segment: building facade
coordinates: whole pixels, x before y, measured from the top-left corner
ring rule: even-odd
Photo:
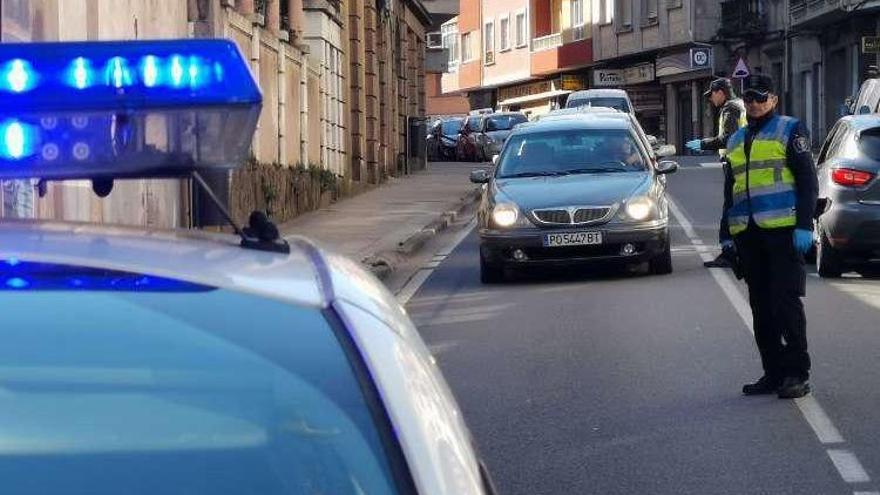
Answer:
[[[444,94],[442,90],[443,75],[449,72],[453,60],[458,60],[457,39],[452,43],[446,43],[451,37],[447,23],[457,30],[457,22],[449,23],[451,19],[456,18],[459,10],[459,0],[423,0],[423,4],[430,15],[432,20],[430,31],[426,36],[426,58],[425,69],[426,111],[429,116],[446,116],[467,114],[471,108],[466,97],[457,93]]]

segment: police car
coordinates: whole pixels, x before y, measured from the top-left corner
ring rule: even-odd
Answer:
[[[458,408],[435,363],[402,307],[375,279],[347,259],[321,251],[305,239],[282,240],[266,217],[256,213],[247,227],[235,227],[236,235],[211,235],[189,231],[160,232],[77,224],[0,220],[0,468],[4,493],[162,494],[485,494],[493,492]],[[242,56],[231,42],[220,40],[0,45],[0,180],[89,180],[98,195],[107,195],[119,179],[186,176],[205,188],[202,170],[226,170],[244,160],[260,112],[261,96]]]

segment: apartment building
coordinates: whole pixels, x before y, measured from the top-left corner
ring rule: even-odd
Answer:
[[[457,29],[457,22],[448,22],[457,17],[459,6],[459,0],[423,0],[423,4],[430,15],[432,20],[430,31],[426,36],[427,46],[425,70],[426,112],[428,116],[460,115],[468,113],[470,109],[470,104],[465,96],[457,93],[444,94],[442,90],[442,81],[444,74],[448,73],[452,64],[459,59],[456,50],[458,44],[457,39],[453,42],[448,42],[451,29]]]
[[[444,25],[444,44],[450,46],[450,71],[442,77],[443,93],[460,93],[467,94],[473,108],[492,108],[521,111],[533,117],[543,114],[562,105],[570,92],[586,87],[585,78],[575,72],[589,66],[592,61],[592,27],[589,1],[583,0],[461,0],[459,17],[451,20]]]

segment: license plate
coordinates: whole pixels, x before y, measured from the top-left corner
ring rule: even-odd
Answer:
[[[583,245],[597,245],[602,244],[602,232],[571,232],[569,233],[562,233],[544,234],[544,247],[574,246]]]

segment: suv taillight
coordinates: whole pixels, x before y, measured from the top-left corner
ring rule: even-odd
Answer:
[[[845,186],[856,187],[865,185],[873,179],[874,175],[868,172],[845,168],[841,168],[832,170],[832,180],[837,184]]]

